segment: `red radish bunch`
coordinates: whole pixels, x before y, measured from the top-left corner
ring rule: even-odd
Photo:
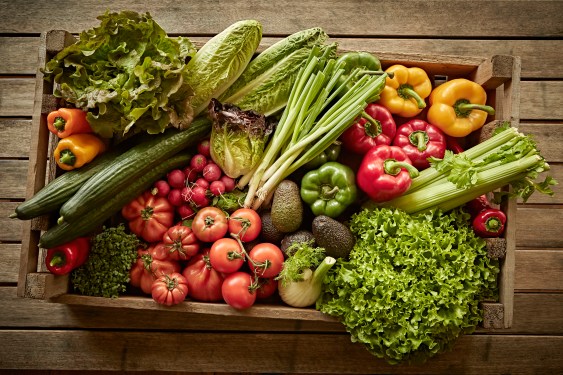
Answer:
[[[235,187],[235,180],[223,174],[219,166],[212,161],[210,155],[210,144],[208,139],[200,142],[197,146],[197,154],[192,157],[189,164],[182,169],[175,169],[167,173],[166,178],[155,182],[151,191],[155,195],[161,197],[166,197],[171,204],[176,207],[176,211],[182,219],[188,219],[193,218],[197,210],[210,205],[213,196],[219,196],[224,193],[232,191]]]

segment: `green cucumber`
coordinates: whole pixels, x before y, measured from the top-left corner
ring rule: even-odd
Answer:
[[[91,162],[81,168],[66,172],[53,180],[42,188],[29,199],[17,206],[14,213],[10,215],[10,218],[17,218],[21,220],[27,220],[56,211],[92,176],[100,171],[113,159],[120,153],[117,152],[106,152],[96,158]]]
[[[39,242],[39,247],[46,249],[61,245],[79,237],[88,235],[100,227],[107,220],[117,213],[127,204],[148,189],[156,180],[169,171],[173,169],[188,163],[192,155],[183,152],[170,158],[156,166],[139,178],[134,180],[124,189],[116,193],[102,204],[92,208],[89,212],[78,219],[71,222],[63,222],[52,227],[41,236]]]
[[[186,148],[194,145],[210,133],[211,123],[206,117],[200,117],[193,122],[188,129],[182,131],[168,130],[163,134],[156,136],[149,141],[136,146],[125,152],[115,159],[102,170],[90,178],[61,208],[59,222],[64,221],[69,223],[80,219],[98,207],[165,160]]]

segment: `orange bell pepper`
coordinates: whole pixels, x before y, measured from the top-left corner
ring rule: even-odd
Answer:
[[[64,170],[70,170],[81,167],[90,162],[99,154],[105,151],[106,147],[105,143],[99,138],[92,134],[74,134],[60,140],[54,152],[54,159],[59,167]]]
[[[47,119],[48,130],[60,138],[65,138],[73,134],[92,133],[93,131],[88,122],[86,116],[86,112],[80,109],[72,108],[61,108],[48,114]]]
[[[380,95],[379,104],[383,105],[393,114],[403,117],[413,117],[420,113],[426,106],[425,100],[430,94],[432,90],[432,84],[427,74],[423,69],[416,67],[408,68],[402,65],[396,64],[386,69],[386,73],[393,73],[393,78],[387,77],[386,81],[386,85]]]
[[[454,137],[463,137],[480,128],[484,125],[488,115],[494,115],[495,111],[491,106],[485,105],[487,98],[486,93],[482,86],[472,81],[463,78],[459,78],[447,82],[437,87],[432,91],[429,101],[431,106],[428,111],[427,116],[428,121],[439,128],[448,135]]]

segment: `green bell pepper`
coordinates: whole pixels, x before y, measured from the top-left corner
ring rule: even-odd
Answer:
[[[355,182],[355,176],[353,170],[349,167],[337,162],[327,162],[317,169],[310,171],[302,178],[300,192],[302,200],[309,205],[312,211],[315,216],[324,215],[335,218],[342,214],[348,206],[356,200],[357,196],[357,188]]]
[[[323,152],[312,159],[303,166],[307,170],[315,169],[318,168],[327,162],[332,161],[336,161],[340,154],[341,148],[341,141],[336,141],[328,146]]]

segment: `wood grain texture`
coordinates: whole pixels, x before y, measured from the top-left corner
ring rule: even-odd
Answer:
[[[563,206],[551,206],[546,208],[528,207],[519,207],[517,213],[516,243],[519,248],[563,248],[563,236],[561,236],[561,225],[563,218]]]
[[[16,283],[18,276],[18,267],[20,254],[21,244],[14,244],[0,243],[0,283]]]
[[[553,291],[560,290],[563,285],[563,249],[551,250],[535,250],[519,250],[516,252],[515,275],[515,289],[520,290],[551,290]]]
[[[7,217],[14,212],[14,210],[18,204],[17,202],[10,202],[0,201],[0,241],[13,242],[17,242],[21,241],[22,237],[22,221],[15,219],[11,219]]]
[[[371,36],[392,35],[397,37],[422,36],[445,37],[455,36],[464,38],[506,36],[524,38],[528,36],[559,37],[563,32],[559,17],[563,12],[563,3],[555,1],[496,1],[460,3],[448,1],[379,1],[376,7],[368,0],[338,1],[307,1],[287,0],[280,4],[267,3],[257,0],[240,0],[225,2],[181,2],[166,0],[155,3],[135,4],[125,0],[113,1],[61,1],[41,3],[31,0],[13,2],[2,0],[0,4],[4,15],[0,33],[37,33],[56,28],[76,33],[99,24],[95,17],[109,9],[115,11],[126,9],[142,12],[149,11],[164,30],[173,34],[194,33],[212,35],[218,33],[235,21],[252,18],[262,21],[265,35],[284,35],[313,26],[323,27],[330,35]],[[395,20],[409,20],[410,25],[425,25],[414,30]],[[364,19],[370,22],[349,22],[357,19],[360,8]],[[60,17],[59,9],[64,9],[68,17]],[[479,24],[484,27],[476,27],[475,16],[479,14]],[[456,22],[444,22],[455,18]],[[499,23],[499,15],[503,21]]]
[[[176,333],[172,335],[156,332],[136,332],[8,330],[0,332],[0,343],[9,340],[12,344],[0,352],[0,367],[19,369],[131,370],[148,371],[161,370],[199,372],[319,373],[361,373],[386,374],[394,372],[424,374],[438,373],[489,374],[509,373],[516,374],[553,373],[563,367],[563,358],[559,355],[563,347],[563,336],[500,336],[476,335],[461,337],[452,351],[438,355],[422,365],[391,365],[371,355],[362,345],[351,343],[348,334],[306,334],[302,335],[250,333],[209,333],[202,335],[195,333]],[[187,343],[191,343],[188,360],[184,348]],[[323,350],[310,350],[316,347]]]
[[[27,179],[28,164],[27,160],[0,160],[0,181],[3,181],[0,185],[0,197],[3,198],[17,198],[16,199],[25,197],[25,183],[21,184]]]
[[[29,158],[29,151],[31,132],[31,121],[26,119],[0,119],[0,131],[2,135],[0,138],[0,158]]]

